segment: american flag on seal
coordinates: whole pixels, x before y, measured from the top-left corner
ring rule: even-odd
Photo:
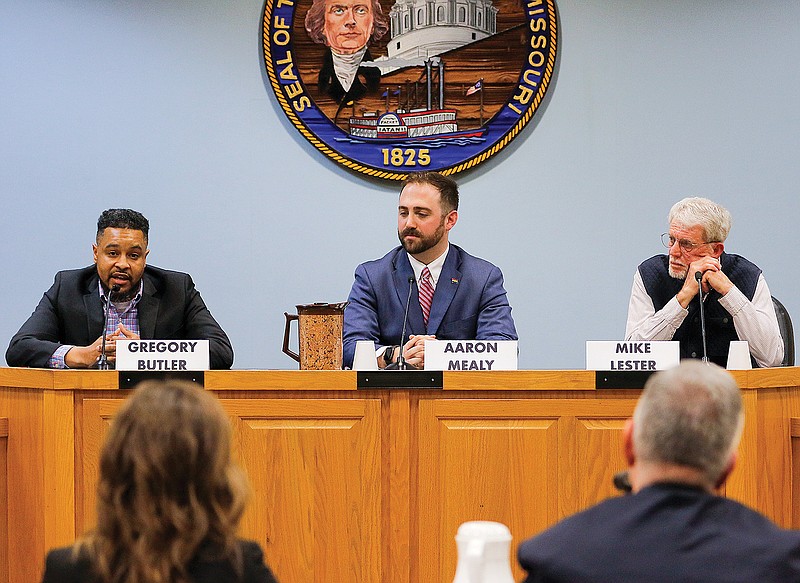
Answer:
[[[482,80],[479,80],[472,86],[466,90],[466,96],[469,96],[478,92],[482,90]]]

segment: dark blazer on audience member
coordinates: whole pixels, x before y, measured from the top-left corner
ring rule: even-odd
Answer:
[[[426,329],[416,285],[412,291],[405,339],[410,335],[431,334],[442,340],[516,340],[517,336],[500,269],[487,261],[470,255],[451,243],[435,291]],[[382,258],[359,265],[355,272],[355,279],[344,316],[344,364],[351,367],[357,340],[373,340],[377,346],[399,345],[409,290],[409,278],[414,276],[407,252],[399,246]]]
[[[250,541],[240,541],[243,558],[243,575],[241,579],[237,578],[232,567],[228,562],[220,561],[207,561],[195,559],[188,565],[188,572],[192,583],[277,583],[276,579],[264,562],[262,550],[257,543]],[[63,547],[49,552],[46,559],[45,571],[42,583],[94,583],[98,580],[92,576],[90,560],[83,558],[73,559],[72,547]]]
[[[800,532],[781,529],[760,514],[735,501],[710,494],[700,489],[678,484],[661,483],[643,489],[637,494],[610,499],[568,518],[521,544],[518,550],[519,563],[529,572],[525,583],[786,583],[800,581]]]
[[[104,313],[98,286],[99,278],[95,264],[82,269],[62,271],[56,274],[53,285],[44,295],[37,308],[12,339],[6,353],[6,360],[9,366],[45,367],[53,353],[60,345],[88,346],[101,336],[104,320]],[[147,266],[141,279],[144,283],[142,298],[137,305],[141,339],[208,339],[210,343],[210,364],[212,369],[229,369],[233,362],[233,350],[228,337],[210,313],[188,274]]]

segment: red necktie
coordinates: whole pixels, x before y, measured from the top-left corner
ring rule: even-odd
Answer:
[[[418,288],[420,305],[422,309],[424,322],[427,327],[434,292],[434,289],[431,280],[431,275],[427,266],[422,271]]]

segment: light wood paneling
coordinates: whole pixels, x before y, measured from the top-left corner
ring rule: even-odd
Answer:
[[[511,561],[517,544],[567,515],[614,494],[610,477],[624,466],[619,434],[640,393],[636,390],[594,390],[594,374],[586,371],[445,372],[443,390],[357,390],[353,371],[209,371],[205,386],[219,397],[234,426],[234,452],[250,476],[252,495],[240,534],[259,541],[282,583],[328,582],[433,583],[452,581],[456,562],[455,533],[462,521],[483,519],[507,523],[514,537]],[[0,369],[0,418],[8,418],[5,470],[0,477],[0,501],[5,501],[8,529],[5,545],[0,537],[0,576],[2,572],[2,548],[7,550],[8,578],[12,583],[40,581],[44,554],[49,547],[66,543],[94,523],[99,451],[111,419],[130,392],[116,390],[116,373],[103,371],[55,371]],[[743,392],[746,420],[738,464],[724,491],[784,526],[800,526],[800,446],[800,368],[734,372]],[[0,470],[3,439],[0,435]]]
[[[256,537],[263,545],[270,564],[280,581],[358,581],[379,583],[382,579],[382,550],[384,546],[381,525],[388,509],[382,506],[387,484],[381,470],[381,403],[376,399],[286,401],[278,399],[223,400],[226,411],[233,417],[239,458],[248,473],[254,493],[242,526],[243,531]]]
[[[457,558],[454,537],[460,523],[471,520],[491,520],[506,524],[517,537],[542,530],[562,517],[615,493],[612,484],[612,475],[626,467],[620,451],[619,435],[625,419],[632,411],[635,401],[621,400],[609,404],[583,400],[543,401],[539,400],[449,399],[425,399],[420,401],[419,469],[421,477],[418,492],[420,545],[418,549],[419,581],[451,582]],[[523,575],[514,562],[515,576]]]
[[[0,583],[8,583],[8,546],[9,542],[8,537],[8,513],[7,508],[8,494],[7,473],[8,419],[4,417],[0,419]]]

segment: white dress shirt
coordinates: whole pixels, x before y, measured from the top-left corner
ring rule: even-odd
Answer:
[[[735,285],[725,296],[720,297],[719,302],[732,316],[735,329],[739,339],[748,341],[750,352],[760,367],[771,367],[780,365],[783,358],[784,348],[770,292],[763,275],[759,275],[752,303]],[[671,340],[689,312],[674,297],[657,313],[652,300],[647,292],[640,274],[637,268],[634,277],[629,305],[625,336],[627,341]]]

